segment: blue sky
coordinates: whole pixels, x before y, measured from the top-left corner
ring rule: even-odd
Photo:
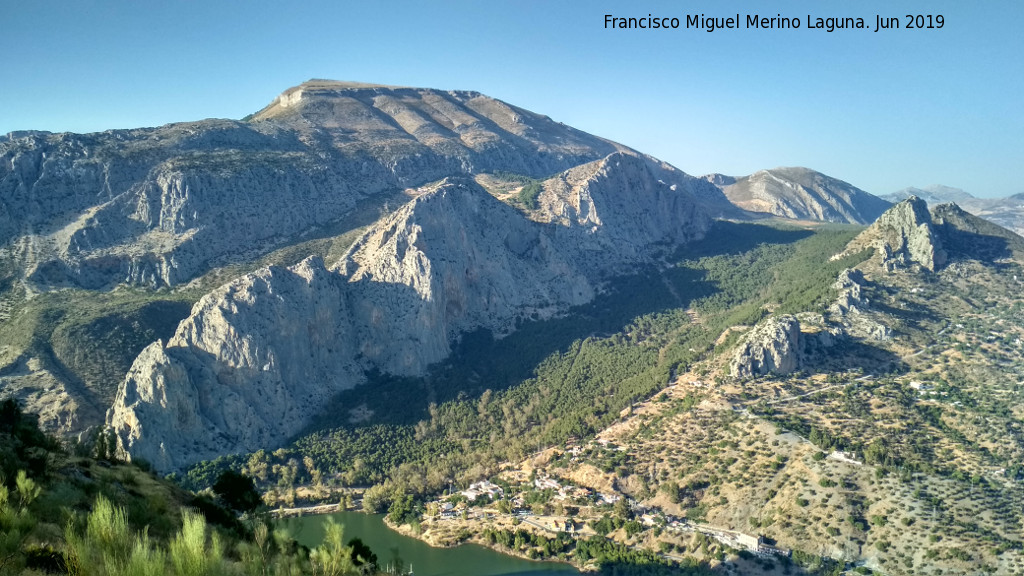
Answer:
[[[739,176],[763,168],[803,164],[878,194],[936,183],[959,187],[981,197],[1024,193],[1024,33],[1024,1],[958,1],[720,0],[660,2],[523,0],[353,2],[342,0],[304,2],[99,0],[0,0],[0,53],[4,62],[0,90],[0,133],[23,129],[86,132],[215,117],[239,118],[262,107],[287,88],[312,77],[451,89],[473,89],[649,153],[695,175],[715,171]],[[781,15],[801,18],[800,30],[604,30],[604,14],[626,16]],[[909,13],[942,14],[946,24],[942,30],[840,31],[830,33],[806,29],[806,17],[861,16],[874,28],[875,14],[901,16]]]

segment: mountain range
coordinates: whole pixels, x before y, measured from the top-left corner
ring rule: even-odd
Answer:
[[[1024,240],[998,223],[1017,224],[1016,199],[984,200],[944,187],[903,190],[884,200],[810,168],[775,168],[744,176],[692,176],[651,156],[478,93],[313,80],[284,92],[263,109],[241,120],[208,120],[93,134],[13,133],[0,140],[0,396],[18,398],[51,431],[82,440],[110,437],[118,456],[196,480],[217,467],[245,468],[266,484],[295,485],[300,460],[311,480],[326,471],[381,490],[425,495],[455,477],[476,481],[513,466],[534,439],[558,450],[571,438],[614,437],[624,450],[596,447],[559,467],[600,483],[635,502],[749,531],[765,527],[763,511],[789,518],[772,529],[791,545],[812,541],[835,559],[863,560],[865,542],[878,549],[875,568],[926,557],[919,541],[860,527],[867,518],[916,507],[887,474],[934,491],[958,474],[992,478],[976,501],[994,509],[1018,498],[1017,471],[1005,472],[1023,452],[1015,403],[1017,393],[1019,305],[1013,293],[1023,276]],[[791,507],[831,497],[845,524],[797,522]],[[1020,514],[977,520],[1002,552],[1022,548],[1012,535]],[[832,448],[860,456],[873,469],[830,469],[821,461]],[[649,441],[673,443],[671,429],[702,450],[680,460]],[[631,411],[639,404],[666,427],[649,434]],[[908,421],[938,438],[948,462],[939,461]],[[909,393],[932,381],[959,404]],[[927,522],[966,522],[954,505]],[[942,546],[977,545],[967,528]],[[1017,553],[985,552],[985,561],[1005,565]],[[817,477],[826,497],[800,483],[801,474]],[[747,453],[732,436],[740,428],[750,433]],[[738,470],[741,457],[759,460],[755,471]],[[949,551],[952,568],[963,556]]]

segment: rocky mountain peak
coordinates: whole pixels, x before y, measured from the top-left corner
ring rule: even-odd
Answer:
[[[915,196],[911,196],[885,212],[865,233],[877,235],[876,245],[887,268],[902,267],[917,264],[932,272],[946,263],[947,254],[932,224],[932,219],[925,201]]]
[[[16,133],[0,141],[0,249],[8,253],[28,285],[42,289],[61,287],[106,289],[122,283],[157,287],[178,285],[194,279],[216,263],[228,263],[280,247],[281,242],[328,227],[353,211],[358,202],[453,176],[499,171],[541,178],[628,148],[574,129],[543,116],[470,91],[452,91],[313,80],[286,91],[249,121],[207,120],[142,129],[86,134]]]
[[[983,262],[994,262],[1001,259],[1024,257],[1024,238],[996,224],[972,214],[953,203],[938,204],[929,210],[926,201],[914,195],[892,207],[867,229],[855,238],[839,256],[870,248],[875,249],[877,257],[886,270],[916,266],[929,271],[939,270],[952,260],[977,260]]]
[[[848,254],[869,248],[873,248],[882,265],[890,271],[896,268],[906,268],[916,265],[930,271],[935,271],[946,263],[948,254],[932,221],[932,216],[925,201],[915,196],[910,197],[896,204],[879,217],[869,228],[853,239],[842,254]]]
[[[733,178],[715,174],[705,176],[706,180],[718,186],[731,202],[744,210],[788,218],[866,224],[878,217],[891,204],[845,182],[804,167],[781,167],[768,170],[760,170],[748,176]]]

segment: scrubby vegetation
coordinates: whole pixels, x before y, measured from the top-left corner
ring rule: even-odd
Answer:
[[[543,190],[543,183],[538,181],[533,181],[523,186],[517,194],[518,199],[523,205],[532,210],[538,207],[537,199]]]
[[[0,574],[66,574],[80,576],[174,575],[178,576],[300,574],[348,575],[373,574],[376,569],[365,546],[344,543],[342,526],[329,525],[324,543],[311,551],[299,546],[265,516],[250,514],[242,521],[222,506],[226,499],[190,493],[133,465],[106,459],[97,459],[88,454],[96,447],[77,445],[68,449],[39,430],[35,416],[24,414],[13,400],[0,404]],[[224,476],[221,494],[236,496],[227,500],[254,511],[252,498],[236,498],[247,490],[238,487],[239,477]]]

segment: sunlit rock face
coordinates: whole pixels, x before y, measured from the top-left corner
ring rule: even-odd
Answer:
[[[349,214],[357,202],[382,193],[436,181],[449,176],[501,170],[541,178],[626,148],[475,92],[388,87],[313,80],[290,90],[246,121],[210,120],[90,134],[27,132],[0,139],[0,246],[30,286],[40,289],[69,286],[99,289],[123,283],[156,287],[183,284],[219,264],[265,252]]]
[[[331,268],[312,258],[292,268],[267,268],[243,277],[202,298],[168,343],[154,343],[137,358],[107,417],[124,455],[144,458],[166,471],[219,455],[276,446],[303,429],[335,393],[363,382],[366,369],[402,375],[422,375],[430,364],[446,358],[461,334],[481,327],[502,335],[514,330],[518,318],[554,315],[591,300],[605,278],[655,261],[662,250],[703,236],[711,222],[689,189],[707,184],[633,153],[614,153],[606,158],[572,169],[546,181],[536,210],[523,211],[502,202],[468,178],[453,178],[421,190],[411,202],[374,224]]]

